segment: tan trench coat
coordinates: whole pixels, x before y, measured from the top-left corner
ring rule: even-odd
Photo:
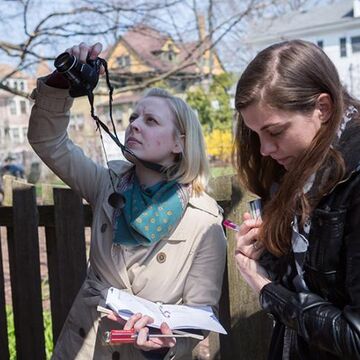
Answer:
[[[104,345],[101,340],[105,330],[116,328],[116,323],[105,318],[101,319],[96,309],[101,297],[110,286],[125,289],[138,296],[154,301],[172,304],[182,303],[189,304],[205,304],[217,307],[221,291],[222,280],[225,263],[226,241],[221,224],[222,218],[221,212],[215,201],[206,194],[198,197],[191,197],[188,206],[180,223],[171,236],[149,247],[138,268],[131,284],[124,260],[124,247],[112,245],[112,218],[113,210],[107,202],[108,197],[112,190],[108,171],[85,156],[82,150],[69,139],[66,131],[69,121],[69,112],[72,102],[67,91],[46,86],[43,79],[39,79],[37,88],[32,95],[35,101],[30,120],[28,135],[29,142],[40,157],[62,180],[89,202],[93,210],[93,218],[89,266],[87,278],[78,294],[59,337],[52,359],[130,359],[146,359],[142,353],[131,345],[124,345],[115,347]],[[176,346],[167,353],[165,359],[191,359],[191,350],[197,344],[191,339],[178,339]],[[133,165],[119,161],[111,163],[111,167],[119,176]]]

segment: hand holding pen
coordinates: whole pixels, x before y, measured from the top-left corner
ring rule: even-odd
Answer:
[[[236,236],[237,242],[235,252],[235,259],[237,267],[242,277],[253,290],[258,294],[265,285],[271,282],[265,269],[260,265],[258,261],[264,250],[264,246],[258,241],[259,237],[260,227],[262,223],[261,216],[261,200],[255,200],[255,202],[250,202],[249,206],[252,217],[248,212],[243,215],[244,220],[240,227],[233,226],[234,230],[238,229]]]
[[[129,341],[134,344],[134,346],[144,351],[154,350],[166,347],[170,348],[176,345],[176,338],[169,327],[166,323],[162,323],[160,327],[161,336],[149,336],[149,329],[147,325],[152,323],[154,321],[151,317],[137,313],[129,318],[125,324],[123,330],[127,331],[134,332],[134,337],[130,336]]]
[[[237,243],[236,252],[240,252],[244,255],[252,259],[257,260],[260,256],[263,250],[262,246],[257,240],[258,238],[259,228],[262,222],[261,219],[261,199],[256,199],[249,203],[250,210],[251,216],[248,212],[243,215],[244,220],[241,226],[227,219],[223,221],[223,225],[228,228],[237,232],[236,239],[237,237]]]

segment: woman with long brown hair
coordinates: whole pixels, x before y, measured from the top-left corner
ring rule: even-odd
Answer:
[[[350,96],[341,84],[336,68],[324,52],[314,44],[299,40],[293,40],[272,45],[262,51],[251,61],[238,82],[235,103],[238,114],[238,123],[235,145],[235,160],[241,182],[247,189],[261,197],[263,205],[262,220],[252,218],[246,212],[237,237],[236,259],[240,273],[252,288],[259,294],[260,304],[265,311],[273,315],[275,322],[268,359],[360,359],[360,131],[359,102]]]

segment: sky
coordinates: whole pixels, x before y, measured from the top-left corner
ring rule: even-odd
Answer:
[[[26,40],[23,18],[20,3],[26,1],[12,0],[0,0],[0,41],[15,43],[20,43]],[[186,40],[192,39],[196,34],[194,27],[194,22],[190,23],[190,19],[194,19],[190,7],[192,0],[185,0],[170,14],[165,11],[153,13],[151,18],[146,18],[145,21],[160,24],[163,30],[172,32],[173,37],[178,36],[173,29],[172,22],[176,23],[185,39]],[[54,11],[62,12],[71,9],[74,4],[83,5],[85,0],[63,0],[59,1],[37,0],[29,0],[29,16],[26,18],[28,25],[27,29],[30,34],[34,30],[34,26],[39,20]],[[43,56],[55,56],[70,46],[84,40],[90,43],[94,40],[102,40],[106,48],[115,41],[114,36],[107,35],[94,37],[83,35],[76,38],[64,38],[58,37],[50,42],[45,37],[42,44],[39,44]],[[223,43],[217,49],[223,57],[223,62],[226,64],[228,60],[233,60],[231,54],[234,48],[241,38],[241,33],[245,29],[239,27],[227,36],[227,43]],[[91,26],[84,32],[105,28],[107,24],[99,23],[98,18],[80,19],[86,22]],[[227,0],[230,5],[226,9],[224,6],[224,14],[215,14],[218,18],[231,10],[231,2],[239,8],[243,2],[239,0]],[[15,61],[0,50],[0,63],[8,63],[15,64]],[[121,20],[122,25],[130,24],[129,15],[125,13]],[[206,10],[207,0],[197,0],[200,9]],[[331,0],[310,0],[309,7],[316,3],[326,3]],[[71,29],[77,26],[77,21],[67,25],[65,29]],[[130,0],[131,4],[141,3],[146,0]],[[143,20],[140,13],[136,19],[139,21]],[[112,0],[103,0],[104,4],[108,3]],[[213,0],[217,2],[226,0]],[[117,34],[121,34],[121,29]]]

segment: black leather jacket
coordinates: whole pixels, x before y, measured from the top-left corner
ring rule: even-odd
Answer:
[[[264,287],[260,294],[260,303],[263,309],[274,316],[275,321],[268,359],[282,359],[285,327],[289,341],[289,359],[311,360],[316,359],[360,359],[360,165],[360,126],[355,123],[348,126],[342,136],[339,148],[343,155],[347,168],[347,176],[335,186],[329,194],[325,195],[311,216],[311,227],[309,235],[309,245],[304,266],[304,276],[309,292],[297,292],[292,284],[291,276],[287,270],[294,261],[292,253],[280,259],[275,258],[269,254],[265,254],[260,262],[273,275],[272,282]]]

